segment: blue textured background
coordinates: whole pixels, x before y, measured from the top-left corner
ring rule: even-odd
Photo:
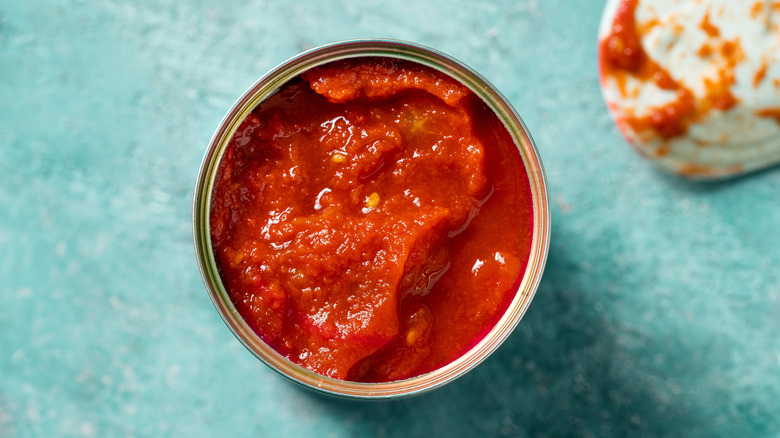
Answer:
[[[279,2],[254,0],[242,5],[221,1],[8,1],[0,3],[0,436],[418,436],[609,436],[778,437],[780,428],[780,168],[725,183],[690,183],[658,172],[628,148],[609,119],[598,90],[595,38],[602,0],[443,1],[382,3],[364,0]],[[236,98],[268,69],[305,49],[331,41],[362,37],[388,37],[415,41],[445,51],[480,71],[513,102],[534,135],[547,169],[554,215],[548,268],[534,303],[515,333],[488,361],[455,383],[415,399],[364,404],[331,399],[300,389],[261,364],[235,340],[214,311],[199,277],[191,241],[191,199],[200,160],[213,130]]]

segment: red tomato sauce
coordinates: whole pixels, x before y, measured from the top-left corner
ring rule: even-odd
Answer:
[[[523,162],[512,138],[491,110],[466,87],[438,71],[410,62],[380,58],[366,58],[336,62],[308,71],[283,86],[242,121],[225,151],[216,176],[210,217],[212,244],[222,280],[240,315],[265,342],[288,359],[319,374],[346,380],[377,382],[411,378],[438,368],[458,358],[485,336],[506,310],[522,278],[530,252],[533,224],[531,191]]]

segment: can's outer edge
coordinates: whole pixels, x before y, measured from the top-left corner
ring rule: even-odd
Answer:
[[[482,76],[461,62],[445,54],[425,46],[396,40],[352,40],[333,43],[306,51],[277,66],[251,86],[235,103],[222,120],[212,137],[201,164],[193,200],[193,238],[200,271],[212,302],[223,320],[240,342],[259,359],[277,372],[299,384],[331,395],[361,399],[384,399],[419,394],[451,382],[475,367],[496,350],[511,333],[527,310],[539,285],[546,261],[550,238],[550,212],[546,176],[535,144],[525,124],[506,98]],[[222,284],[211,248],[209,217],[211,192],[215,174],[225,148],[240,123],[255,106],[292,78],[313,67],[332,61],[359,56],[384,56],[409,60],[439,70],[457,80],[477,94],[495,113],[513,137],[523,159],[531,187],[534,211],[533,238],[526,271],[512,303],[493,329],[471,350],[448,365],[423,375],[400,381],[380,383],[349,382],[322,376],[291,362],[265,344],[248,326],[238,314]]]

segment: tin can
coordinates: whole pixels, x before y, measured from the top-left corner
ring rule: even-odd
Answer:
[[[213,135],[201,165],[193,201],[193,231],[195,248],[200,271],[211,299],[221,317],[241,343],[259,359],[276,371],[299,384],[332,395],[362,399],[386,399],[418,394],[441,386],[458,378],[486,359],[509,335],[521,319],[530,304],[541,279],[548,251],[550,234],[550,212],[546,178],[538,152],[529,132],[517,113],[502,95],[480,75],[462,63],[438,51],[412,43],[390,40],[355,40],[330,44],[307,51],[278,66],[250,87],[228,112]],[[404,380],[379,383],[367,383],[339,380],[321,375],[299,366],[281,355],[263,341],[246,323],[233,305],[219,274],[211,240],[210,221],[211,197],[217,171],[222,156],[237,128],[256,106],[270,96],[284,84],[307,70],[330,62],[357,57],[386,57],[410,61],[430,67],[450,76],[470,89],[492,109],[511,135],[522,157],[530,183],[533,206],[533,236],[528,263],[522,280],[508,308],[490,332],[469,351],[449,364],[426,374]]]

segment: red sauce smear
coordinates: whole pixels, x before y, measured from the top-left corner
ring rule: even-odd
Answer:
[[[656,20],[639,28],[634,17],[639,0],[625,0],[618,5],[609,35],[602,42],[600,48],[600,62],[602,81],[609,76],[615,80],[623,97],[627,97],[626,85],[629,77],[645,82],[652,81],[661,89],[674,91],[676,98],[667,104],[649,109],[645,115],[629,115],[620,120],[636,132],[654,132],[666,140],[686,134],[690,124],[702,118],[712,109],[727,110],[734,106],[738,101],[729,90],[734,81],[733,67],[745,57],[737,41],[725,41],[721,47],[721,56],[727,60],[727,68],[719,70],[717,80],[705,79],[704,84],[708,94],[697,100],[692,91],[675,80],[668,72],[649,57],[644,50],[641,43],[642,34],[658,24]],[[705,15],[700,27],[713,39],[719,35],[718,29],[709,22],[709,15]],[[712,56],[713,50],[709,44],[704,44],[697,52],[702,57]],[[658,153],[666,151],[662,147]]]
[[[700,26],[710,37],[719,37],[720,33],[719,29],[710,22],[709,18],[709,14],[705,14],[705,15]]]
[[[716,80],[705,78],[704,82],[708,93],[700,100],[698,107],[699,114],[704,114],[708,112],[713,108],[725,111],[733,107],[738,101],[736,97],[731,93],[730,88],[735,82],[735,68],[738,63],[744,60],[745,56],[738,38],[732,41],[724,41],[721,46],[721,56],[725,61],[727,67],[718,70],[718,79]]]
[[[763,11],[764,3],[766,3],[762,0],[759,0],[755,2],[751,8],[751,17],[753,18],[757,18],[759,14]]]
[[[780,123],[780,107],[775,107],[771,108],[766,108],[756,111],[756,115],[761,117],[774,118]]]
[[[680,175],[691,177],[708,177],[720,174],[736,174],[742,171],[744,167],[740,164],[737,164],[720,169],[718,173],[714,172],[713,167],[691,163],[682,164],[677,171]]]
[[[754,76],[753,83],[754,88],[757,88],[759,85],[765,78],[767,72],[768,66],[766,62],[762,62],[762,64],[760,68],[756,73]]]
[[[398,380],[423,374],[453,361],[482,339],[508,308],[528,263],[533,224],[530,186],[523,162],[510,134],[487,106],[464,86],[443,74],[418,64],[381,58],[334,62],[310,71],[282,86],[280,90],[257,107],[240,125],[221,160],[213,192],[211,218],[212,240],[220,274],[239,313],[264,341],[290,360],[320,374],[340,379],[373,382]]]

